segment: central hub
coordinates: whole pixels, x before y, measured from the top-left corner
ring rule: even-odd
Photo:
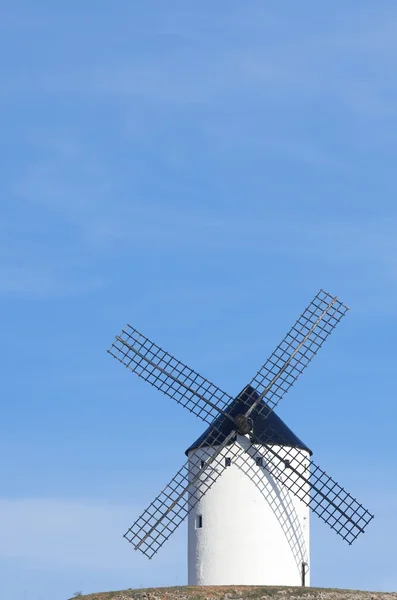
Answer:
[[[241,435],[245,435],[249,433],[252,429],[252,421],[249,417],[248,419],[244,414],[239,414],[234,418],[234,422],[236,426],[237,430],[237,432]]]

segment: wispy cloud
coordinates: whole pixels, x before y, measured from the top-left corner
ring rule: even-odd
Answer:
[[[313,93],[320,92],[325,100],[335,102],[350,110],[365,107],[368,114],[384,109],[392,110],[395,103],[393,99],[397,92],[388,75],[390,66],[395,62],[397,14],[394,8],[387,11],[343,11],[343,28],[339,23],[327,22],[327,28],[313,31],[297,27],[281,42],[273,32],[284,23],[280,13],[279,19],[269,12],[254,6],[239,24],[243,30],[239,43],[228,36],[226,23],[229,18],[231,29],[236,23],[236,15],[212,14],[210,22],[193,21],[194,27],[189,27],[189,16],[183,11],[173,11],[173,16],[160,14],[150,39],[150,52],[142,49],[139,55],[133,52],[128,56],[109,50],[105,59],[99,55],[97,59],[78,55],[78,61],[71,67],[30,72],[12,78],[4,88],[5,97],[11,98],[17,93],[27,91],[34,96],[66,94],[78,97],[114,98],[125,107],[131,99],[158,104],[169,103],[195,110],[197,103],[208,103],[219,106],[238,104],[241,90],[255,94],[265,91],[267,96],[276,98],[292,89],[297,96],[304,95],[314,101]],[[77,29],[75,45],[85,47],[85,29]],[[365,93],[373,97],[373,102],[363,103]],[[253,22],[262,23],[258,30],[253,29]],[[377,82],[375,103],[375,91],[371,89],[373,81]],[[218,43],[221,30],[223,43]],[[55,21],[54,28],[61,24]]]
[[[3,219],[0,225],[0,294],[22,294],[40,297],[77,295],[96,290],[106,283],[98,270],[92,268],[88,254],[83,251],[81,240],[85,239],[85,232],[96,225],[111,210],[109,206],[104,207],[104,198],[108,199],[106,179],[76,138],[70,135],[47,135],[41,132],[27,133],[27,141],[42,158],[20,169],[17,178],[8,182],[9,191]]]
[[[220,153],[226,153],[237,150],[241,153],[254,150],[260,152],[263,160],[267,157],[292,159],[297,162],[315,167],[325,167],[339,171],[347,171],[347,165],[336,157],[332,151],[320,146],[318,142],[308,139],[296,137],[292,135],[287,136],[268,134],[258,129],[254,122],[247,122],[243,119],[232,122],[221,115],[218,115],[205,125],[205,130],[214,148]]]
[[[301,219],[298,215],[281,216],[279,210],[253,213],[248,218],[245,212],[230,210],[226,216],[210,210],[197,207],[171,207],[160,199],[148,201],[138,197],[138,190],[132,189],[130,200],[120,200],[106,177],[97,169],[83,177],[78,170],[74,171],[73,163],[54,163],[32,166],[15,189],[21,200],[35,206],[52,219],[67,223],[86,246],[99,249],[112,247],[116,255],[124,247],[152,250],[186,251],[201,249],[206,252],[219,251],[261,252],[284,255],[290,254],[308,260],[313,259],[313,249],[318,260],[332,256],[333,260],[352,263],[378,264],[389,276],[394,277],[397,260],[397,218],[391,213],[389,217],[358,216],[354,214],[341,220],[326,216]],[[317,154],[315,150],[307,146],[289,144],[289,151],[306,154],[308,161],[326,162],[327,158]]]
[[[34,265],[16,266],[18,267],[4,266],[0,265],[0,295],[25,295],[38,297],[61,296],[73,296],[99,289],[103,286],[103,282],[99,279],[86,279],[78,281],[75,276],[71,274],[62,276],[61,270],[56,271],[43,267],[38,267]]]
[[[332,146],[303,133],[290,131],[278,122],[273,129],[271,112],[262,130],[257,117],[261,99],[284,97],[293,89],[300,107],[308,96],[315,102],[316,93],[328,105],[334,101],[365,105],[375,112],[383,110],[378,96],[389,90],[386,100],[393,112],[397,103],[388,102],[397,92],[386,76],[389,63],[383,53],[380,31],[388,32],[388,44],[392,45],[393,15],[381,15],[374,33],[370,14],[365,14],[357,26],[353,15],[347,16],[343,30],[326,34],[297,32],[281,45],[275,37],[246,39],[238,44],[226,37],[223,46],[211,32],[208,40],[190,32],[183,20],[158,22],[153,47],[144,55],[110,55],[107,61],[94,59],[67,69],[35,73],[35,88],[32,93],[45,94],[69,91],[74,97],[94,94],[98,101],[115,97],[122,110],[126,135],[138,140],[135,156],[139,156],[139,148],[146,148],[147,121],[141,121],[138,106],[162,119],[170,114],[153,112],[153,107],[176,105],[190,111],[203,110],[200,126],[209,148],[221,154],[231,148],[243,152],[254,148],[262,154],[280,158],[285,157],[314,168],[329,169],[345,174],[350,169]],[[229,211],[225,216],[197,207],[172,206],[167,197],[161,198],[161,185],[156,188],[157,199],[142,191],[139,167],[130,166],[128,197],[119,191],[116,172],[101,159],[87,137],[52,131],[50,135],[37,131],[29,144],[40,150],[38,159],[27,164],[11,188],[21,207],[29,206],[50,223],[68,228],[72,235],[61,244],[72,252],[80,251],[89,259],[105,249],[117,254],[126,247],[164,251],[232,251],[287,255],[306,260],[327,260],[330,255],[337,261],[364,265],[365,260],[378,265],[386,278],[395,279],[396,260],[395,219],[372,219],[357,215],[339,220],[324,218],[302,219],[291,210],[284,216],[281,209],[247,215]],[[8,274],[3,290],[34,289],[41,279],[43,290],[86,289],[77,282],[69,281],[68,286],[54,276],[54,266],[48,254],[41,262],[4,262],[3,268]],[[183,172],[187,163],[182,142],[174,147],[171,142],[164,145],[163,154]],[[373,92],[371,81],[374,74],[367,71],[368,56],[375,56],[382,78]],[[352,49],[348,60],[358,60],[364,70],[354,69],[354,77],[345,65],[344,51],[349,43]],[[250,100],[245,111],[237,110],[248,96],[255,99],[253,117],[249,116]],[[142,158],[144,177],[148,177],[151,166]],[[96,287],[101,278],[93,275],[87,288]],[[65,267],[75,265],[76,256],[65,258]],[[267,27],[275,20],[262,14]],[[156,151],[159,140],[154,136],[151,147]],[[284,108],[294,110],[292,99]],[[136,129],[127,126],[132,120]],[[53,248],[60,250],[60,241]],[[29,73],[25,82],[29,86]]]
[[[80,570],[89,569],[97,571],[106,571],[131,569],[131,578],[140,570],[147,571],[151,563],[134,551],[122,536],[127,527],[131,525],[134,514],[134,508],[127,505],[114,505],[87,500],[69,500],[37,498],[29,499],[0,499],[0,528],[2,532],[0,543],[0,558],[15,559],[23,561],[33,568],[57,568],[64,571],[71,568]],[[172,556],[163,553],[162,564],[172,561]],[[182,540],[178,538],[171,546],[176,549]]]

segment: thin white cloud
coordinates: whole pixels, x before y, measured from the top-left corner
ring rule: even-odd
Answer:
[[[132,573],[138,569],[145,571],[152,564],[140,553],[134,552],[133,548],[122,536],[138,514],[137,509],[132,506],[101,503],[92,500],[29,499],[0,499],[0,558],[19,560],[31,567],[44,568],[56,568],[63,571],[70,569],[104,571],[131,569]],[[173,558],[164,553],[160,562],[163,566]],[[175,550],[182,540],[180,535],[171,546]]]
[[[307,259],[327,260],[331,254],[334,260],[352,264],[377,263],[387,278],[395,279],[397,249],[394,224],[380,219],[372,221],[359,217],[341,222],[274,217],[268,214],[247,219],[231,212],[226,219],[194,209],[190,212],[170,207],[166,198],[153,201],[142,193],[139,177],[130,177],[128,199],[120,200],[114,175],[92,157],[96,152],[59,131],[59,139],[41,139],[55,156],[31,164],[19,178],[13,189],[18,202],[27,203],[43,212],[44,217],[72,228],[79,249],[98,251],[109,249],[116,254],[127,247],[172,251],[196,249],[288,254]],[[274,38],[269,47],[263,40],[251,45],[250,38],[231,48],[211,39],[218,52],[208,60],[211,51],[202,40],[190,40],[185,56],[179,51],[161,55],[161,45],[143,58],[111,56],[107,64],[94,63],[57,73],[37,74],[36,91],[43,93],[68,89],[73,94],[95,94],[99,98],[117,97],[128,108],[132,95],[145,103],[149,97],[157,107],[162,101],[185,104],[187,111],[197,106],[192,100],[200,100],[211,106],[223,106],[241,101],[229,91],[243,88],[254,97],[259,88],[273,95],[281,85],[283,95],[287,94],[285,85],[306,94],[317,88],[323,101],[330,105],[334,98],[327,93],[343,95],[354,105],[362,104],[363,110],[395,111],[397,91],[391,83],[390,95],[383,107],[383,96],[390,79],[382,78],[373,92],[371,74],[367,73],[354,81],[348,68],[344,68],[344,47],[340,39],[351,39],[352,52],[360,55],[360,60],[366,61],[359,35],[367,33],[366,52],[377,52],[378,33],[372,33],[372,21],[368,15],[357,26],[353,17],[344,24],[341,38],[334,31],[324,37],[318,32],[309,36],[301,33],[281,44]],[[203,128],[214,142],[213,147],[236,146],[240,143],[259,147],[272,154],[286,155],[306,164],[333,169],[345,168],[330,150],[311,140],[293,136],[257,135],[255,120],[246,122],[245,117],[226,112],[226,116],[205,118]],[[52,276],[54,265],[47,259],[28,268],[20,261],[16,265],[4,263],[9,272],[2,291],[39,288],[60,290],[64,284]],[[183,18],[173,34],[177,43],[186,44]],[[376,24],[377,32],[394,28],[385,16]],[[94,276],[88,285],[90,289],[99,283]],[[79,289],[81,284],[72,281],[67,287]],[[386,62],[379,64],[385,76]]]
[[[79,281],[73,276],[62,276],[62,273],[42,266],[38,267],[34,265],[18,266],[0,266],[0,295],[16,294],[31,295],[40,297],[76,295],[89,292],[103,287],[103,282],[99,279],[90,278]]]
[[[346,262],[350,264],[364,262],[380,265],[393,280],[397,261],[397,220],[393,215],[370,218],[356,216],[339,220],[326,217],[299,219],[295,217],[269,214],[251,217],[231,211],[227,217],[191,205],[188,209],[172,208],[160,198],[155,201],[136,200],[140,189],[131,189],[131,200],[121,201],[97,165],[85,176],[74,170],[74,159],[37,165],[29,170],[15,189],[21,201],[36,206],[48,216],[66,223],[74,228],[80,242],[97,250],[111,246],[116,254],[125,246],[157,250],[233,250],[279,254],[290,254],[311,260],[315,248],[315,257],[320,260],[332,256],[333,260]],[[280,142],[281,147],[290,153],[301,154],[300,159],[326,164],[329,159],[309,145]],[[95,280],[90,286],[99,284]]]
[[[220,39],[215,33],[220,24],[225,31],[225,14],[212,16],[213,36],[207,27],[200,31],[200,22],[194,22],[194,28],[189,30],[191,12],[182,12],[182,18],[175,18],[171,26],[167,13],[156,23],[153,38],[152,50],[137,57],[110,51],[106,61],[92,59],[84,63],[84,54],[74,66],[55,71],[37,71],[33,74],[29,71],[10,81],[4,89],[5,98],[27,90],[32,95],[53,94],[70,94],[76,96],[117,97],[122,104],[132,98],[195,108],[194,103],[203,102],[221,106],[233,103],[234,92],[251,89],[252,93],[262,89],[272,98],[292,87],[297,94],[311,94],[315,91],[324,94],[325,100],[342,103],[351,110],[358,106],[370,113],[386,104],[383,92],[393,90],[386,107],[392,109],[397,91],[391,84],[387,70],[394,61],[397,38],[395,34],[397,18],[395,8],[383,13],[370,11],[364,12],[360,9],[344,15],[344,25],[332,28],[332,22],[324,32],[296,28],[292,35],[274,38],[274,30],[283,29],[281,15],[277,18],[269,12],[260,11],[261,26],[270,35],[253,35],[252,24],[257,17],[257,8],[244,15],[245,24],[239,43],[225,35]],[[365,105],[360,97],[359,90],[374,95],[373,101]],[[368,69],[368,61],[376,60],[376,70]],[[229,28],[237,26],[236,15],[230,19]],[[350,61],[360,64],[362,68],[349,69]],[[86,31],[83,36],[74,43],[85,43]],[[373,81],[377,82],[377,94],[371,89]],[[169,50],[171,36],[173,42]]]

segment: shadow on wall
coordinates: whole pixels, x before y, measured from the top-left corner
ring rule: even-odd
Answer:
[[[300,518],[293,500],[294,496],[293,492],[288,490],[282,483],[284,479],[291,476],[285,473],[285,463],[281,460],[275,461],[273,456],[262,447],[256,447],[252,445],[245,439],[226,447],[211,465],[204,464],[214,452],[213,448],[203,447],[190,456],[190,481],[198,477],[200,483],[193,486],[184,510],[185,515],[189,512],[217,480],[224,470],[233,464],[252,481],[267,503],[276,517],[283,531],[294,558],[299,575],[302,576],[302,564],[305,564],[305,575],[309,570],[309,555]],[[294,449],[300,466],[307,463],[307,458],[301,450]],[[304,486],[299,486],[302,492],[309,494],[309,487],[308,483]],[[224,464],[226,460],[230,461],[228,465]],[[260,457],[260,464],[256,461]],[[189,462],[185,468],[189,469]],[[180,518],[180,514],[176,515]]]
[[[260,454],[258,450],[254,455],[255,449],[251,447],[249,453],[250,457],[257,468],[253,469],[247,462],[247,455],[242,448],[234,463],[254,484],[268,504],[281,526],[294,558],[298,572],[302,574],[302,565],[304,562],[308,573],[309,567],[309,558],[300,519],[293,501],[292,493],[280,484],[271,476],[266,468],[267,461],[266,455],[261,457],[263,461],[260,466],[256,461],[256,455]],[[283,473],[280,471],[277,478],[282,479]]]

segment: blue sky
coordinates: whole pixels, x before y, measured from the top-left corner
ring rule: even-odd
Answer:
[[[397,6],[392,2],[226,1],[197,3],[123,0],[96,3],[4,0],[0,6],[0,163],[1,181],[0,258],[1,347],[0,494],[0,576],[2,591],[8,600],[64,600],[76,592],[186,583],[186,532],[182,527],[152,562],[134,551],[120,536],[183,463],[185,449],[204,428],[197,419],[132,375],[105,352],[126,321],[231,394],[241,390],[320,287],[339,296],[352,309],[277,411],[313,450],[315,460],[377,516],[366,533],[350,548],[314,516],[312,520],[312,585],[396,591],[395,555],[397,482],[395,380],[397,320],[396,149],[397,113]]]

